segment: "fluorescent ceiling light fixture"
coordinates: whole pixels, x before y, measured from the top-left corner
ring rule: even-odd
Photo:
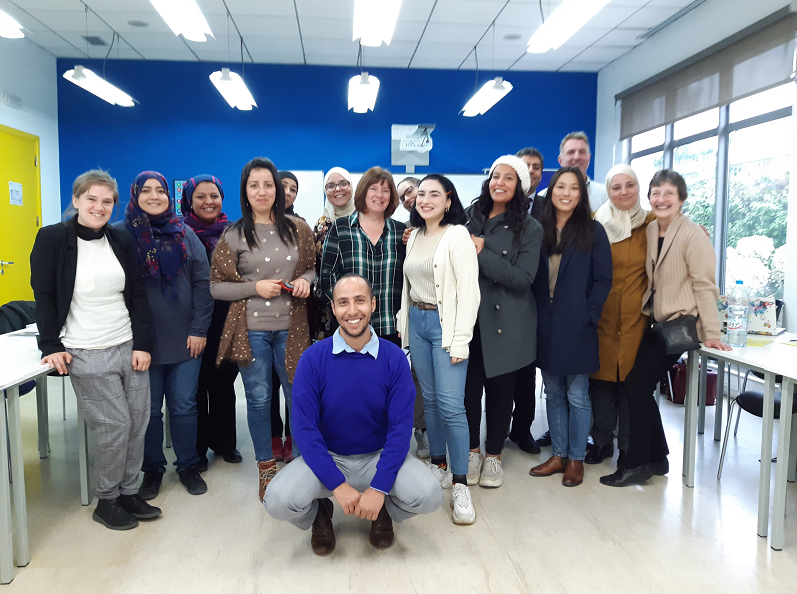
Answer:
[[[355,0],[355,6],[353,26],[353,40],[360,39],[360,43],[365,46],[378,47],[383,43],[390,45],[394,32],[402,0]]]
[[[205,18],[194,0],[149,0],[176,36],[182,34],[185,39],[196,42],[206,42],[206,35],[214,36]]]
[[[502,77],[496,77],[495,79],[487,82],[466,104],[463,108],[462,116],[471,117],[483,114],[493,106],[512,90],[513,86],[508,81],[504,81]]]
[[[214,72],[209,77],[211,81],[220,93],[232,108],[237,108],[240,110],[251,110],[253,106],[257,106],[256,102],[241,77],[237,73],[229,71],[229,68],[221,68],[223,70]]]
[[[22,26],[14,18],[2,11],[0,11],[0,37],[9,38],[23,38],[24,34],[22,31]]]
[[[611,0],[566,0],[553,11],[540,28],[535,31],[528,43],[527,52],[532,53],[542,53],[559,48],[604,7],[608,4]]]
[[[366,113],[369,109],[373,112],[379,88],[380,82],[376,77],[370,75],[366,72],[361,73],[363,74],[352,77],[349,82],[348,97],[348,109],[352,109],[356,113]]]
[[[84,67],[77,65],[74,69],[66,71],[62,76],[67,80],[113,105],[118,105],[124,107],[134,107],[133,99],[127,94],[118,88]]]

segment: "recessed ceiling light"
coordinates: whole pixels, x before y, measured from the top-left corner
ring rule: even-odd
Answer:
[[[149,23],[139,20],[130,20],[126,22],[131,26],[136,27],[148,27]]]
[[[522,36],[519,34],[507,34],[502,38],[505,40],[511,41],[521,39]]]

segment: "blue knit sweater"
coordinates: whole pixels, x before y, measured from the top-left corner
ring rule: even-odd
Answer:
[[[371,487],[386,493],[390,491],[408,452],[413,420],[415,390],[408,362],[404,353],[398,346],[380,338],[377,358],[357,352],[332,354],[333,338],[329,337],[314,344],[305,351],[299,360],[293,386],[292,430],[306,463],[328,490],[333,490],[346,481],[330,454],[353,455],[382,451]]]

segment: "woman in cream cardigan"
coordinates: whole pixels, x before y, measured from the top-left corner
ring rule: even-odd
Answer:
[[[466,479],[469,456],[469,431],[464,402],[464,394],[470,343],[480,303],[479,272],[476,249],[465,226],[464,210],[452,183],[445,176],[432,174],[421,181],[410,221],[414,229],[408,241],[398,325],[403,347],[409,347],[416,373],[422,390],[431,456],[430,466],[444,488],[453,487],[452,515],[454,524],[472,524],[475,520],[475,513]],[[451,469],[447,465],[446,448],[451,458]]]
[[[720,339],[720,326],[716,304],[719,292],[715,282],[716,257],[711,243],[703,230],[682,214],[682,206],[687,198],[687,187],[682,175],[670,170],[656,172],[651,181],[648,196],[656,220],[648,225],[646,270],[648,278],[647,289],[643,297],[643,313],[650,315],[650,322],[665,322],[689,315],[697,316],[697,334],[706,347],[731,351]],[[653,475],[665,475],[669,469],[667,457],[669,452],[659,410],[653,397],[656,385],[666,372],[679,358],[681,354],[667,355],[663,340],[648,327],[643,335],[634,366],[626,379],[629,413],[629,445],[621,468],[613,474],[600,478],[601,483],[610,486],[626,486],[643,482]]]

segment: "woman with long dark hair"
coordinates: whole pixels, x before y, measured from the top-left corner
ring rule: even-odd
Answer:
[[[530,178],[526,164],[516,156],[507,155],[495,160],[480,195],[466,211],[467,225],[478,255],[481,301],[471,343],[465,393],[465,401],[470,437],[470,448],[467,479],[469,485],[479,484],[485,487],[500,487],[504,479],[500,458],[511,420],[514,386],[518,371],[533,362],[536,356],[536,308],[531,289],[538,267],[542,227],[527,214],[526,195],[530,189]],[[487,429],[484,458],[480,452],[481,398],[484,391]]]
[[[259,496],[262,501],[267,485],[278,471],[272,450],[270,414],[272,367],[277,369],[285,395],[286,407],[290,411],[292,382],[299,356],[310,343],[306,304],[315,275],[313,237],[309,227],[298,218],[285,214],[285,193],[275,165],[266,158],[255,158],[246,164],[241,175],[240,194],[242,217],[223,234],[214,253],[211,274],[211,292],[215,298],[232,302],[224,327],[217,360],[230,359],[238,362],[247,401],[247,417],[259,470]]]
[[[563,485],[572,487],[583,483],[585,455],[591,417],[589,394],[589,375],[599,370],[597,324],[611,287],[612,277],[611,248],[605,231],[600,223],[593,221],[590,210],[586,181],[579,168],[565,167],[558,170],[551,179],[541,219],[543,235],[538,274],[533,285],[538,317],[537,340],[538,347],[537,366],[541,371],[545,387],[549,428],[552,442],[553,454],[549,460],[531,469],[531,476],[543,477],[564,472]]]
[[[468,460],[469,436],[464,397],[470,343],[480,300],[477,253],[467,230],[464,211],[454,186],[449,178],[432,173],[420,181],[415,207],[411,212],[410,221],[414,229],[407,243],[407,255],[404,265],[404,281],[398,324],[403,347],[409,347],[416,373],[422,389],[431,456],[430,466],[444,488],[453,487],[453,521],[457,524],[472,524],[476,517],[466,479]],[[447,465],[446,450],[451,457],[451,470]]]

